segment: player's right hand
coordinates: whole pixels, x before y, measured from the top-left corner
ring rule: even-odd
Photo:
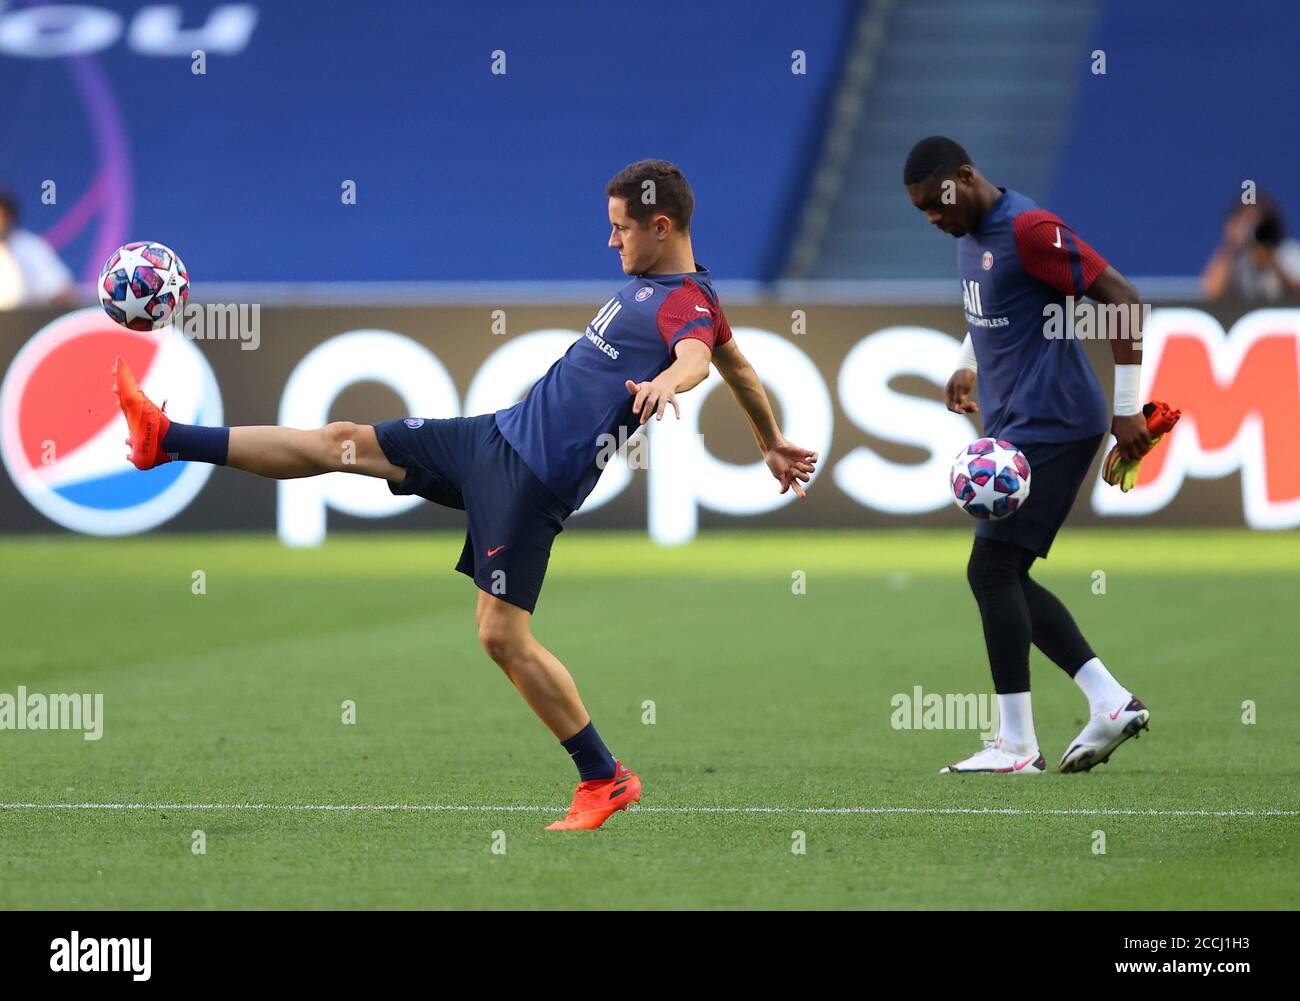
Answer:
[[[765,461],[773,475],[781,484],[780,494],[792,489],[798,497],[803,498],[807,496],[801,484],[809,482],[819,455],[787,441],[782,440],[771,448],[764,456]]]
[[[947,384],[945,391],[945,400],[948,410],[955,413],[966,414],[979,412],[978,404],[969,398],[974,389],[976,380],[976,373],[968,369],[959,369],[953,373]]]
[[[640,416],[640,424],[644,426],[653,413],[657,420],[662,420],[667,406],[672,406],[678,420],[681,419],[679,404],[670,378],[668,382],[663,381],[666,373],[662,373],[656,380],[637,383],[630,380],[625,380],[625,388],[635,397],[632,414]]]

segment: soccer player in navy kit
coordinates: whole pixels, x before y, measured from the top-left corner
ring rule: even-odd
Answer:
[[[1039,774],[1046,769],[1032,721],[1028,664],[1031,642],[1075,680],[1089,701],[1091,718],[1060,759],[1060,771],[1083,771],[1105,761],[1120,744],[1146,727],[1150,711],[1102,664],[1059,599],[1028,575],[1034,560],[1046,556],[1109,427],[1124,459],[1140,459],[1152,443],[1139,401],[1140,349],[1135,339],[1111,339],[1116,374],[1113,415],[1108,415],[1102,389],[1078,339],[1048,337],[1044,312],[1054,304],[1065,311],[1066,296],[1087,296],[1101,303],[1138,306],[1137,290],[1064,222],[1017,192],[993,186],[972,164],[965,150],[951,139],[934,135],[916,144],[907,158],[903,178],[910,200],[938,228],[957,239],[957,260],[968,330],[958,368],[946,387],[947,408],[958,413],[983,412],[984,434],[1008,441],[1026,453],[1032,472],[1031,495],[1016,513],[1002,520],[978,522],[967,575],[979,608],[999,706],[999,737],[973,756],[942,769],[943,773]],[[970,400],[978,374],[980,405]]]
[[[273,427],[206,428],[173,424],[142,392],[120,358],[114,369],[118,396],[128,423],[132,463],[143,470],[174,459],[219,463],[277,479],[344,471],[384,478],[395,494],[412,494],[467,512],[468,532],[457,570],[471,577],[478,587],[476,617],[481,644],[576,762],[580,779],[569,813],[547,829],[593,829],[640,797],[641,780],[610,753],[597,733],[567,669],[531,634],[531,621],[555,536],[596,485],[611,442],[623,442],[647,421],[678,407],[676,395],[697,386],[715,365],[747,416],[764,459],[782,489],[803,497],[818,456],[783,439],[761,382],[736,345],[707,270],[695,262],[690,233],[694,194],[680,170],[666,161],[643,160],[626,167],[607,184],[610,240],[631,280],[603,306],[584,332],[517,405],[493,413],[450,419],[410,418],[366,425],[338,421],[316,431]]]

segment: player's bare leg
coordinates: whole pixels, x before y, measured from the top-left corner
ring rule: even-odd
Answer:
[[[299,478],[335,471],[350,472],[377,477],[400,483],[405,478],[405,470],[390,463],[380,447],[372,425],[339,421],[311,431],[274,426],[231,427],[227,465],[265,477],[279,479]]]
[[[480,642],[541,720],[562,743],[566,743],[589,727],[591,721],[570,673],[531,633],[531,613],[479,589],[476,613]],[[613,777],[580,782],[572,806],[565,818],[547,829],[591,829],[599,826],[614,813],[639,800],[641,785],[640,779],[620,762],[616,762]]]
[[[210,428],[173,425],[163,410],[144,394],[126,362],[119,356],[112,367],[113,387],[127,423],[129,460],[143,471],[179,458],[226,465],[269,478],[282,479],[305,477],[335,471],[358,473],[401,483],[405,477],[405,470],[390,463],[381,449],[372,425],[336,421],[314,431],[272,426]]]
[[[558,739],[565,740],[586,726],[590,719],[572,677],[564,665],[531,634],[531,613],[479,589],[476,615],[480,641],[486,653],[499,666],[536,714]]]

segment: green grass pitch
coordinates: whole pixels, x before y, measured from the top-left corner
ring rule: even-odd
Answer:
[[[288,551],[266,536],[163,536],[121,541],[55,537],[0,540],[0,691],[103,693],[104,737],[88,742],[77,732],[0,731],[0,908],[1293,908],[1300,904],[1300,688],[1297,684],[1300,535],[1068,528],[1036,575],[1063,598],[1107,663],[1153,710],[1151,730],[1088,775],[940,777],[938,767],[979,747],[975,730],[898,730],[890,726],[894,694],[987,692],[991,686],[974,603],[964,583],[968,532],[713,533],[682,549],[656,549],[642,536],[571,530],[558,539],[534,631],[572,670],[603,737],[644,778],[643,808],[614,816],[598,833],[546,833],[541,829],[567,805],[575,778],[569,759],[477,646],[473,584],[451,570],[462,543],[457,535],[336,535],[320,550]],[[1032,666],[1037,732],[1051,766],[1083,723],[1087,705],[1073,683],[1035,651]],[[341,722],[346,699],[356,701],[356,724]],[[806,594],[793,594],[793,573],[804,571]],[[193,853],[194,832],[202,830],[207,853]],[[207,594],[191,593],[201,569]]]

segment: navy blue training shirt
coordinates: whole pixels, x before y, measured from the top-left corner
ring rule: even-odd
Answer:
[[[1072,338],[1051,339],[1045,335],[1045,306],[1056,302],[1067,318],[1066,295],[1079,298],[1108,265],[1105,259],[1078,237],[1063,221],[1018,192],[999,188],[1004,193],[972,231],[958,239],[957,264],[962,285],[965,316],[976,354],[978,392],[985,434],[1016,444],[1076,441],[1104,433],[1111,424],[1105,397],[1081,342]]]
[[[676,345],[684,338],[700,339],[712,349],[733,337],[706,269],[698,267],[692,274],[636,276],[599,310],[584,332],[515,406],[497,411],[494,417],[502,434],[538,478],[571,508],[577,509],[593,489],[602,471],[596,462],[606,443],[627,441],[640,427],[639,418],[631,412],[634,400],[624,381],[642,382],[654,379],[674,361]]]

